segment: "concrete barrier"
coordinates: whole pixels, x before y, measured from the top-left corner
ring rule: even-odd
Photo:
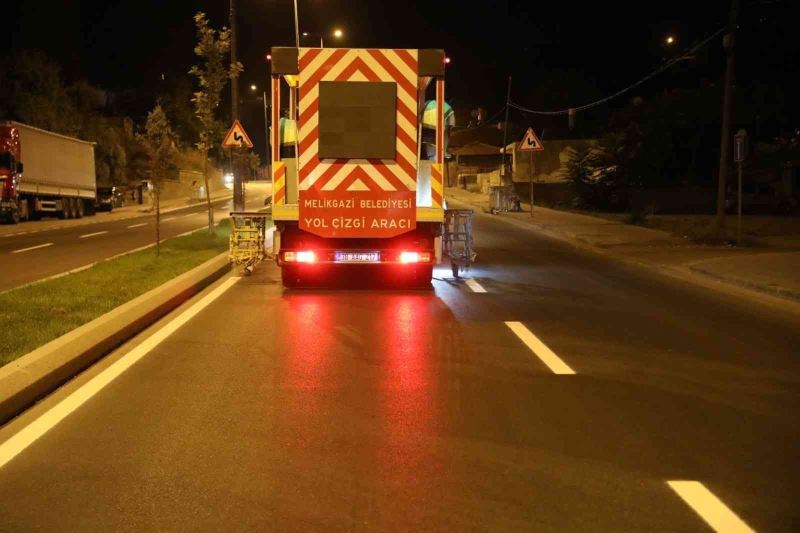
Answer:
[[[229,271],[228,252],[224,252],[193,269],[17,359],[0,368],[0,425],[13,418],[79,373],[180,305]]]

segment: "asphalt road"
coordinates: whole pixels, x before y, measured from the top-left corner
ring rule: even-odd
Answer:
[[[282,291],[276,267],[263,265],[249,278],[223,280],[0,431],[0,460],[10,441],[36,421],[43,434],[0,468],[0,531],[210,531],[712,531],[740,531],[747,526],[760,531],[800,530],[800,462],[798,456],[800,389],[800,317],[787,310],[634,269],[481,214],[475,222],[479,260],[470,287],[440,268],[433,291]],[[143,357],[55,425],[54,414],[97,380],[137,357]],[[177,320],[189,320],[170,335],[164,332]]]
[[[151,244],[155,241],[155,216],[151,214],[119,220],[103,221],[104,213],[98,213],[92,223],[77,225],[67,224],[57,229],[49,229],[44,223],[30,222],[19,225],[19,232],[0,236],[0,291],[6,290],[80,267],[141,247]],[[204,204],[198,204],[193,206],[163,214],[161,228],[162,238],[169,238],[207,225],[207,210]],[[230,210],[231,199],[213,201],[216,222],[227,216]],[[263,198],[253,198],[247,205],[258,207],[263,205]]]

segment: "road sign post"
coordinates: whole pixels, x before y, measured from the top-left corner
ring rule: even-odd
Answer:
[[[530,216],[533,217],[534,205],[534,186],[533,179],[535,171],[534,170],[534,164],[533,153],[537,151],[543,151],[544,148],[540,140],[536,135],[532,128],[528,128],[525,135],[520,143],[519,149],[522,153],[526,151],[530,153],[529,166],[529,179],[530,201]]]
[[[742,214],[743,192],[743,179],[742,166],[747,154],[747,134],[744,129],[740,129],[734,137],[734,161],[737,165],[738,175],[738,190],[737,213],[737,245],[741,245],[742,233]]]
[[[529,183],[530,205],[530,216],[533,217],[534,205],[534,187],[533,183],[534,169],[534,164],[533,151],[530,151],[529,168]]]
[[[245,202],[243,193],[244,189],[241,178],[238,174],[234,164],[233,151],[235,149],[247,148],[252,149],[253,144],[240,122],[235,120],[225,136],[222,145],[223,149],[230,149],[231,161],[231,171],[234,176],[233,188],[234,190],[234,211],[243,211]]]

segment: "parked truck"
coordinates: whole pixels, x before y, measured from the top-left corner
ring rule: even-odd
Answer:
[[[273,183],[272,216],[276,226],[273,252],[282,271],[283,284],[288,287],[317,284],[345,270],[356,276],[368,271],[416,285],[430,285],[433,266],[440,260],[444,204],[443,191],[445,54],[440,50],[308,48],[272,48],[271,59],[272,127],[271,152]],[[438,115],[434,152],[421,149],[420,127],[428,89],[434,92]],[[281,92],[288,94],[289,120],[297,120],[298,132],[293,150],[280,149]]]
[[[22,220],[37,219],[43,215],[53,215],[63,218],[79,218],[87,214],[93,214],[96,195],[96,181],[93,143],[47,131],[16,122],[0,122],[0,218],[14,224]]]

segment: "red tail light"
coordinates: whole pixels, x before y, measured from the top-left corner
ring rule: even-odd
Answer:
[[[316,263],[316,256],[315,252],[311,251],[286,251],[284,254],[284,262],[309,263]]]
[[[414,263],[425,263],[430,262],[430,253],[424,252],[403,251],[400,255],[400,262],[405,264]]]

